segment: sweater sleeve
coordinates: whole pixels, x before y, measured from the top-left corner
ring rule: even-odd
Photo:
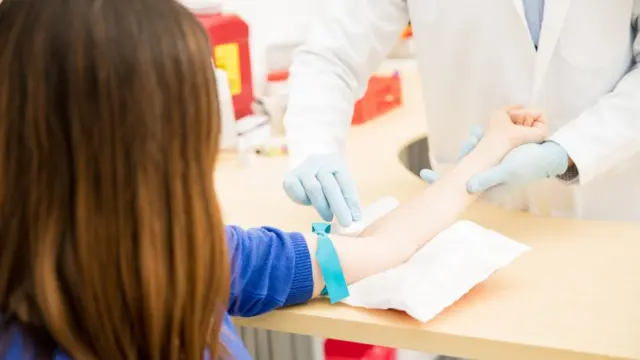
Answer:
[[[236,226],[226,226],[225,230],[230,258],[231,272],[231,287],[228,311],[230,315],[247,317],[254,316],[273,310],[280,307],[302,303],[308,301],[312,296],[314,286],[310,253],[306,242],[302,234],[285,232],[269,227],[264,227],[245,230]]]

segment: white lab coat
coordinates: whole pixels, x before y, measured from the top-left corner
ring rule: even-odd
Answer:
[[[527,25],[521,0],[327,0],[328,12],[319,18],[305,46],[298,52],[292,67],[290,102],[285,120],[293,162],[298,162],[310,154],[340,151],[346,138],[355,101],[364,93],[368,78],[395,44],[407,22],[411,19],[424,93],[432,161],[436,170],[444,171],[455,163],[460,147],[472,125],[485,123],[492,110],[509,104],[527,104],[539,107],[546,111],[553,138],[567,150],[580,171],[579,184],[569,185],[555,179],[545,180],[496,200],[508,207],[548,215],[595,219],[640,220],[640,67],[632,65],[640,60],[640,0],[546,0],[538,52],[534,48]]]

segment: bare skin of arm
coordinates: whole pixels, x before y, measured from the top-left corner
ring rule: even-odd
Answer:
[[[478,194],[469,194],[466,189],[467,182],[476,174],[494,166],[512,149],[522,144],[543,141],[548,133],[544,117],[541,113],[532,120],[525,114],[536,111],[515,107],[498,110],[492,114],[488,130],[472,152],[463,158],[451,172],[369,228],[358,238],[352,238],[332,235],[331,239],[338,254],[347,283],[351,284],[364,278],[397,266],[405,262],[417,251],[440,232],[454,223],[465,209],[477,199]],[[314,295],[318,295],[325,286],[315,255],[316,247],[316,235],[306,234],[314,270]]]

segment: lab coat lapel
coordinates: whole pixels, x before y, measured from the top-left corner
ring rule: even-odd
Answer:
[[[534,100],[538,97],[544,78],[553,55],[569,10],[572,0],[547,0],[545,3],[544,16],[540,35],[540,39],[536,59],[533,83],[532,96]]]
[[[522,23],[522,24],[527,30],[528,32],[528,26],[524,7],[523,0],[512,0],[514,6]]]

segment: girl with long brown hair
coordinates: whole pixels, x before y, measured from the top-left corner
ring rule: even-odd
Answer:
[[[0,359],[156,359],[249,358],[229,320],[229,315],[250,316],[312,299],[326,286],[315,255],[317,244],[315,235],[286,232],[268,227],[247,230],[223,224],[212,181],[220,128],[216,87],[206,35],[194,17],[178,3],[172,0],[6,0],[0,4]],[[465,191],[466,179],[496,163],[505,153],[521,143],[542,140],[544,127],[515,125],[507,110],[494,114],[487,134],[456,170],[384,220],[373,235],[359,240],[331,236],[347,283],[399,265],[454,219],[475,198]]]

